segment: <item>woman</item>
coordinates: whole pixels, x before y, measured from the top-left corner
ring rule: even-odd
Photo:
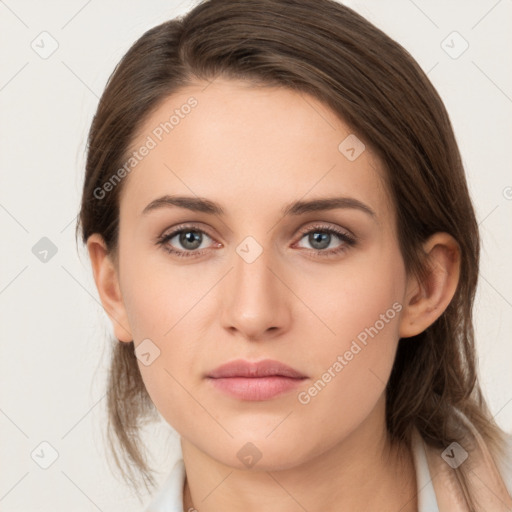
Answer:
[[[147,483],[153,483],[137,432],[155,410],[180,434],[181,456],[148,510],[256,510],[503,511],[512,509],[512,439],[495,424],[478,385],[471,310],[478,276],[480,237],[450,119],[438,94],[413,58],[398,44],[349,8],[330,0],[209,0],[200,3],[182,19],[171,20],[148,31],[128,51],[109,80],[90,130],[85,181],[78,229],[89,250],[96,286],[116,334],[108,397],[111,433],[116,436],[128,464],[117,463],[135,483],[129,464],[134,464]]]

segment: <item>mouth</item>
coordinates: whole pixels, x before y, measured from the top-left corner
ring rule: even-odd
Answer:
[[[260,401],[268,400],[298,387],[308,377],[289,366],[274,360],[266,360],[255,362],[240,360],[235,360],[221,366],[210,372],[205,378],[218,390],[233,397],[244,400]]]

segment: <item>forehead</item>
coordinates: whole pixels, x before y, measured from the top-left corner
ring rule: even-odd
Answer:
[[[174,193],[207,197],[224,204],[229,214],[244,208],[278,209],[283,204],[305,196],[348,195],[372,205],[373,210],[385,209],[387,201],[379,163],[367,143],[360,140],[342,120],[322,102],[307,94],[280,87],[255,86],[247,82],[217,79],[211,83],[205,82],[189,86],[166,98],[141,125],[131,145],[131,150],[139,154],[124,183],[121,205],[140,212],[157,194]]]

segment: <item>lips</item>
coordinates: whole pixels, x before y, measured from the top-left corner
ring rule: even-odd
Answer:
[[[231,396],[244,400],[267,400],[297,387],[307,376],[289,366],[277,361],[267,359],[259,362],[253,362],[242,360],[235,360],[220,366],[207,375],[207,380],[218,390]]]
[[[267,359],[259,362],[252,362],[241,360],[236,360],[220,366],[208,374],[208,377],[215,378],[223,378],[240,377],[253,378],[273,376],[279,376],[293,378],[303,378],[307,377],[289,366],[277,361]]]

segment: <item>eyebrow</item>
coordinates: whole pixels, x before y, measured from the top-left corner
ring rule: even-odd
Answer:
[[[296,216],[315,211],[320,211],[336,209],[340,208],[345,209],[357,209],[375,218],[376,214],[371,208],[364,203],[354,198],[348,197],[329,197],[304,201],[296,201],[282,208],[281,212],[283,216],[291,215]],[[204,198],[187,196],[177,196],[165,195],[150,202],[142,211],[142,215],[145,215],[152,211],[165,207],[179,207],[193,211],[222,216],[226,213],[219,204]]]

